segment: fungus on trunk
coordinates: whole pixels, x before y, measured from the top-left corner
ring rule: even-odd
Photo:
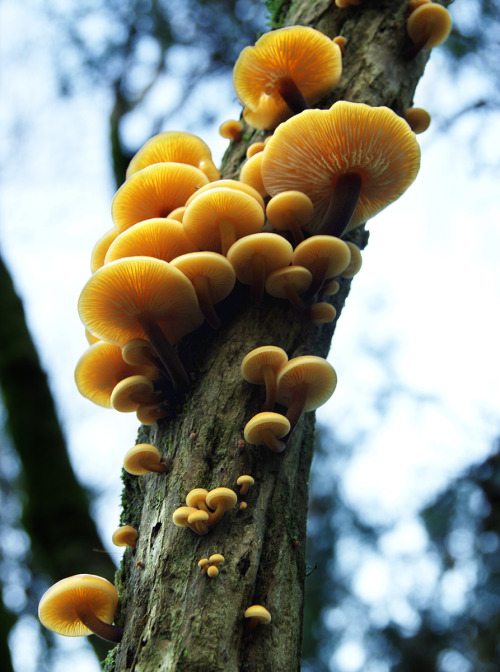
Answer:
[[[420,150],[414,134],[404,120],[387,107],[371,107],[365,104],[338,101],[328,110],[307,110],[283,123],[278,127],[263,151],[262,173],[265,186],[272,196],[286,190],[297,190],[307,194],[314,205],[313,217],[305,227],[310,233],[332,235],[338,237],[368,220],[403,194],[416,177],[420,163]]]
[[[121,346],[134,339],[145,338],[149,341],[168,372],[175,390],[187,389],[189,382],[187,374],[173,346],[184,335],[200,326],[203,320],[192,284],[181,272],[162,260],[148,257],[130,257],[107,263],[90,278],[81,293],[78,307],[81,320],[90,332],[102,339]]]
[[[88,574],[80,574],[60,580],[45,592],[40,601],[38,611],[39,619],[46,628],[60,635],[75,637],[95,634],[105,640],[115,642],[120,642],[123,635],[123,628],[112,624],[118,601],[118,594],[113,584],[101,577]]]
[[[338,83],[342,70],[342,60],[340,47],[324,34],[308,26],[290,26],[266,33],[259,38],[253,47],[249,46],[243,49],[236,62],[233,71],[233,84],[236,94],[244,106],[243,117],[248,124],[256,128],[272,130],[285,119],[304,110],[330,92]]]
[[[133,475],[144,475],[150,473],[164,474],[168,469],[167,461],[163,460],[160,451],[154,446],[150,444],[135,444],[126,454],[124,458],[123,465],[124,469],[129,473]]]
[[[283,349],[277,346],[262,346],[252,350],[242,360],[240,369],[242,377],[248,382],[260,385],[264,384],[266,389],[266,396],[265,401],[261,408],[261,411],[269,411],[273,408],[276,398],[277,387],[276,380],[277,374],[279,370],[288,360],[288,355]],[[247,478],[243,476],[239,478]]]
[[[220,179],[220,174],[213,161],[211,151],[207,144],[196,135],[180,131],[168,131],[156,135],[149,139],[134,156],[130,162],[126,174],[127,178],[148,166],[160,163],[173,162],[191,165],[202,171],[210,181]]]
[[[337,380],[336,372],[329,362],[323,358],[311,355],[292,358],[279,370],[277,382],[278,388],[277,401],[288,408],[286,416],[290,423],[292,431],[295,427],[303,412],[314,410],[326,402],[331,396],[336,388]]]

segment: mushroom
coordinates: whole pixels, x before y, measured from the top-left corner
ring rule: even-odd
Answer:
[[[124,525],[116,529],[112,536],[112,543],[119,547],[128,546],[136,549],[138,534],[137,530],[133,527],[129,525]]]
[[[135,224],[120,234],[110,245],[105,257],[105,263],[126,257],[137,256],[145,256],[157,258],[169,262],[178,256],[197,250],[197,246],[188,238],[183,226],[179,221],[168,218],[152,218]]]
[[[412,43],[412,47],[409,49],[407,54],[408,58],[414,58],[423,48],[431,49],[443,43],[447,38],[451,30],[452,24],[451,16],[446,8],[433,2],[419,4],[410,14],[407,19],[406,26],[407,33]]]
[[[162,474],[168,470],[168,465],[166,461],[162,459],[160,451],[154,446],[150,444],[137,444],[129,450],[124,457],[123,466],[128,473],[135,475],[143,475],[152,472]]]
[[[262,158],[262,152],[257,152],[246,160],[241,167],[239,175],[239,180],[244,183],[252,187],[264,198],[268,196],[268,194],[262,180],[261,166]]]
[[[142,404],[136,411],[136,416],[140,423],[146,425],[153,425],[159,420],[168,416],[169,414],[169,409],[166,402],[161,402],[153,404]]]
[[[248,475],[241,475],[236,481],[240,488],[240,495],[245,495],[248,491],[250,487],[254,485],[255,482],[252,476]]]
[[[369,219],[402,195],[416,177],[420,163],[420,150],[414,134],[403,119],[387,107],[371,107],[365,104],[338,101],[328,110],[307,110],[283,123],[278,127],[263,151],[262,173],[265,186],[272,196],[283,191],[297,190],[307,194],[314,205],[313,216],[305,228],[311,233],[332,235],[338,237]]]
[[[210,516],[207,511],[199,510],[194,510],[188,517],[187,522],[192,529],[194,527],[197,532],[202,535],[207,534],[208,530],[208,523]]]
[[[225,557],[221,554],[217,553],[210,556],[209,561],[209,565],[206,571],[207,575],[211,578],[213,578],[217,576],[219,572],[218,568],[221,564],[225,562]]]
[[[286,299],[296,308],[300,310],[307,310],[307,304],[303,297],[311,285],[312,279],[312,275],[310,271],[302,266],[294,265],[273,271],[266,280],[265,288],[266,292],[275,297],[279,298]]]
[[[224,187],[214,188],[199,193],[188,205],[182,222],[187,234],[196,244],[201,249],[221,253],[225,256],[228,250],[237,239],[247,235],[261,231],[264,221],[264,213],[256,199],[240,190]]]
[[[111,395],[116,385],[122,380],[135,375],[146,376],[150,379],[156,379],[159,375],[157,367],[150,364],[131,365],[123,360],[121,347],[104,341],[97,341],[82,354],[77,363],[74,374],[76,385],[80,394],[96,404],[111,409]]]
[[[140,375],[135,375],[124,379],[117,384],[113,390],[110,399],[112,408],[120,412],[126,413],[136,411],[142,405],[151,405],[159,399],[155,393],[153,382],[148,377]]]
[[[104,233],[94,246],[91,256],[91,272],[93,273],[105,263],[105,256],[110,246],[119,234],[119,231],[115,228],[114,228]]]
[[[242,139],[243,133],[243,126],[241,122],[237,120],[230,119],[222,123],[219,127],[219,133],[222,138],[227,139],[231,141],[238,142]]]
[[[209,510],[206,504],[206,497],[208,494],[208,490],[201,488],[196,488],[191,490],[186,497],[186,502],[187,506],[193,508],[197,509],[202,510],[208,513]]]
[[[235,189],[239,191],[242,191],[248,195],[252,196],[260,205],[263,211],[265,211],[265,207],[264,200],[260,194],[251,186],[237,180],[227,179],[222,179],[217,181],[211,182],[201,187],[187,199],[186,206],[189,206],[196,197],[212,189],[225,188]]]
[[[405,110],[403,117],[415,134],[420,134],[424,132],[429,128],[431,120],[430,114],[423,108],[415,107],[411,107]]]
[[[215,311],[214,304],[219,302],[226,298],[234,288],[236,277],[232,264],[223,256],[215,252],[205,251],[198,251],[179,256],[172,260],[171,265],[179,270],[189,279],[193,286],[197,296],[200,309],[209,325],[216,330],[220,327],[220,319]]]
[[[302,266],[311,271],[313,278],[310,286],[306,293],[306,297],[315,297],[320,290],[325,280],[337,276],[347,268],[351,258],[350,248],[345,242],[333,236],[320,235],[307,238],[295,248],[292,259],[292,264]]]
[[[347,240],[347,244],[350,250],[351,255],[351,259],[348,265],[342,272],[339,277],[347,278],[351,278],[361,270],[362,264],[362,256],[360,250],[357,245]]]
[[[273,408],[276,397],[276,377],[279,370],[288,360],[288,355],[283,349],[276,346],[262,346],[252,350],[246,355],[242,361],[240,369],[242,377],[248,382],[260,385],[265,383],[266,389],[266,398],[261,410],[264,411],[269,411]]]
[[[208,179],[202,171],[190,165],[179,163],[170,162],[150,165],[131,175],[117,191],[112,202],[111,211],[113,221],[116,229],[121,232],[142,221],[153,218],[165,218],[173,209],[185,205],[187,199],[202,186],[208,183]]]
[[[209,492],[206,497],[206,503],[209,508],[212,509],[208,523],[210,527],[217,523],[224,513],[226,511],[234,506],[237,501],[237,495],[233,490],[223,487],[219,487]]]
[[[311,199],[305,194],[299,191],[290,190],[281,192],[272,197],[267,204],[266,211],[267,218],[272,227],[279,230],[288,229],[291,233],[296,246],[305,239],[304,238],[301,227],[306,225],[312,216],[313,210],[313,205]]]
[[[112,624],[118,601],[118,594],[113,584],[101,577],[88,574],[80,574],[60,580],[45,592],[40,601],[38,611],[38,615],[42,625],[55,633],[66,636],[85,636],[93,633],[105,640],[115,642],[120,642],[123,636],[123,628]]]
[[[310,27],[304,26],[291,26],[264,33],[253,46],[244,48],[237,59],[233,71],[233,86],[236,94],[244,106],[243,116],[246,122],[255,128],[272,130],[281,122],[292,114],[300,112],[319,100],[332,90],[338,82],[342,71],[342,61],[340,48],[324,34]]]
[[[264,607],[260,605],[252,605],[245,611],[244,616],[245,618],[250,619],[247,627],[249,631],[253,629],[260,624],[269,624],[271,621],[271,615],[268,610]]]
[[[290,423],[291,429],[295,427],[303,412],[314,410],[326,402],[331,396],[336,388],[337,380],[336,372],[329,362],[323,358],[310,355],[293,358],[280,369],[277,379],[277,401],[288,408],[286,416]]]
[[[284,416],[280,414],[272,412],[261,412],[254,416],[246,425],[244,429],[244,436],[246,441],[251,444],[258,445],[266,445],[272,451],[276,453],[282,453],[287,445],[284,442],[279,440],[288,434],[291,428],[289,420]]]
[[[248,235],[241,238],[232,245],[227,252],[227,258],[234,268],[238,279],[242,284],[250,285],[251,298],[256,304],[262,300],[266,278],[274,271],[290,264],[293,252],[291,244],[284,238],[274,233],[262,232]]]
[[[200,533],[194,523],[189,523],[189,517],[200,510],[194,508],[186,506],[182,506],[175,510],[173,514],[172,519],[175,525],[181,527],[188,527],[200,535]]]
[[[207,558],[203,558],[199,560],[198,565],[200,567],[201,571],[202,574],[206,574],[209,564],[209,559]]]
[[[172,345],[185,334],[201,325],[203,317],[192,285],[182,272],[161,260],[149,257],[130,257],[107,263],[92,275],[84,287],[80,296],[78,307],[81,320],[90,332],[102,339],[121,346],[137,338],[147,338],[169,374],[175,390],[186,389],[189,385],[188,376]]]
[[[207,144],[197,136],[183,131],[167,131],[154,136],[147,141],[131,160],[127,169],[126,178],[146,167],[158,163],[173,162],[192,165],[202,171],[210,181],[220,179],[220,173],[213,162],[211,152]]]

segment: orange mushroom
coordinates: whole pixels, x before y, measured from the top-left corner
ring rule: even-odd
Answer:
[[[420,163],[420,150],[414,134],[403,119],[387,107],[371,107],[365,104],[339,101],[328,110],[307,110],[283,123],[278,127],[263,151],[262,173],[265,186],[271,195],[288,190],[296,190],[306,193],[314,204],[313,216],[306,229],[312,233],[333,235],[340,238],[344,232],[358,226],[382,210],[404,193],[416,177]]]
[[[310,27],[304,26],[290,26],[265,33],[259,38],[253,47],[247,47],[240,53],[233,70],[233,84],[236,94],[244,106],[243,116],[246,122],[255,128],[272,130],[281,122],[292,114],[300,112],[319,100],[333,89],[338,82],[342,71],[342,60],[339,46],[322,33]]]
[[[164,218],[177,207],[184,206],[188,198],[209,181],[203,172],[193,166],[181,163],[168,162],[150,165],[131,175],[117,191],[112,202],[111,211],[113,221],[116,229],[121,232],[139,222],[153,218]]]
[[[172,344],[176,342],[185,334],[201,325],[203,317],[192,285],[184,275],[165,261],[148,257],[129,257],[106,264],[91,277],[84,287],[80,296],[78,307],[81,320],[91,333],[104,340],[121,345],[137,338],[147,338],[168,372],[175,390],[188,388],[189,379]]]
[[[204,172],[209,181],[220,179],[220,173],[213,162],[211,152],[207,144],[197,136],[183,131],[167,131],[154,136],[148,140],[134,156],[130,162],[126,174],[126,178],[148,166],[159,163],[172,162],[188,164],[193,166]]]
[[[98,576],[87,574],[80,574],[60,580],[45,592],[40,601],[38,611],[38,615],[42,625],[57,634],[74,637],[95,634],[105,640],[115,642],[120,642],[123,636],[123,628],[112,624],[118,601],[118,595],[115,587],[107,580]]]

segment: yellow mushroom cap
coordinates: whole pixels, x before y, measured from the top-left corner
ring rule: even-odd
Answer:
[[[237,59],[233,71],[233,84],[236,94],[245,108],[243,115],[246,122],[256,128],[272,130],[282,121],[291,115],[291,111],[279,92],[280,80],[293,80],[302,95],[309,104],[315,103],[334,88],[338,82],[342,71],[342,61],[340,48],[324,34],[308,26],[291,26],[264,33],[253,46],[244,48]]]
[[[95,403],[106,408],[111,408],[111,402],[110,398],[113,390],[120,381],[130,376],[137,375],[144,375],[150,378],[157,378],[159,369],[151,365],[132,365],[123,361],[121,349],[119,346],[99,340],[88,348],[79,359],[75,369],[75,381],[80,394]]]
[[[133,527],[128,525],[118,527],[115,531],[112,536],[112,543],[120,547],[125,546],[129,546],[135,548],[138,536],[137,530]]]
[[[344,270],[340,275],[341,277],[346,278],[351,278],[361,270],[362,264],[362,257],[360,249],[352,242],[348,241],[347,244],[350,250],[351,254],[351,259],[348,266]]]
[[[325,262],[325,278],[332,278],[338,275],[347,268],[351,258],[350,249],[346,243],[340,239],[333,236],[323,235],[309,237],[297,246],[294,251],[292,260],[292,264],[302,266],[309,269],[314,274],[315,265],[321,262]]]
[[[202,570],[209,564],[209,559],[207,558],[203,558],[199,560],[198,565]]]
[[[212,554],[209,558],[209,562],[214,565],[217,566],[225,562],[225,559],[223,555],[219,553],[215,553],[217,554]]]
[[[207,282],[211,299],[213,303],[218,303],[228,296],[234,287],[236,279],[235,273],[232,265],[224,256],[215,252],[205,251],[198,251],[181,255],[172,260],[171,265],[181,271],[193,284],[196,290],[197,284],[196,279],[203,276]]]
[[[312,275],[310,271],[302,266],[290,265],[290,266],[274,271],[267,277],[265,286],[266,292],[275,297],[285,299],[289,297],[287,290],[290,286],[296,291],[299,296],[307,291],[312,281]]]
[[[145,332],[137,320],[139,315],[146,314],[160,323],[168,340],[173,343],[179,340],[182,336],[200,326],[203,320],[193,286],[183,274],[165,261],[148,257],[129,257],[111,262],[100,269],[89,279],[81,293],[78,307],[81,320],[90,332],[103,339],[116,344],[121,345],[138,338],[146,338]]]
[[[243,131],[243,126],[241,122],[237,120],[230,119],[222,123],[219,127],[219,134],[224,138],[236,142],[242,139]]]
[[[180,131],[169,131],[158,134],[149,139],[130,161],[126,174],[127,178],[138,171],[150,165],[167,162],[174,162],[192,165],[204,172],[210,181],[220,179],[220,173],[213,162],[211,152],[208,146],[202,139],[195,135]]]
[[[185,527],[190,527],[188,520],[189,516],[198,511],[198,510],[191,507],[183,506],[175,510],[172,517],[173,521],[176,526]]]
[[[244,284],[252,284],[254,277],[254,268],[252,262],[257,256],[262,265],[264,278],[272,272],[290,264],[293,253],[293,248],[287,240],[278,234],[266,232],[261,232],[244,236],[235,242],[227,252],[227,258],[234,268],[238,280]]]
[[[281,367],[288,361],[288,355],[283,349],[277,346],[261,346],[249,352],[242,360],[240,369],[242,377],[248,382],[255,384],[264,384],[264,376],[263,371],[264,367],[268,366],[272,368],[276,374]],[[250,478],[252,477],[242,476],[239,478]],[[240,484],[238,479],[237,483]]]
[[[153,425],[159,420],[166,417],[168,414],[168,408],[166,404],[162,402],[163,403],[147,404],[140,405],[136,412],[136,416],[140,423],[147,425]]]
[[[411,107],[406,110],[403,116],[410,127],[415,134],[419,134],[425,132],[429,128],[431,121],[431,117],[428,111],[422,108],[416,107]]]
[[[266,208],[266,213],[268,220],[272,227],[279,230],[290,229],[292,222],[296,222],[298,226],[305,226],[313,214],[313,205],[311,199],[305,194],[299,191],[290,190],[281,192],[273,196],[269,201]]]
[[[45,592],[40,601],[38,611],[39,619],[44,626],[57,634],[74,637],[91,635],[92,631],[83,624],[75,612],[80,605],[87,605],[102,622],[112,623],[118,602],[118,594],[113,584],[101,577],[88,574],[80,574],[60,580]]]
[[[126,454],[124,458],[123,465],[124,469],[129,473],[135,475],[143,475],[155,470],[152,467],[156,465],[159,466],[161,462],[161,453],[155,446],[148,444],[137,444],[130,449]],[[164,469],[162,467],[160,471],[166,471],[167,466],[163,463]]]
[[[175,208],[185,205],[188,198],[202,186],[208,183],[208,179],[204,173],[193,166],[181,163],[158,163],[146,167],[130,176],[119,189],[116,193],[112,203],[111,210],[112,218],[115,226],[120,232],[139,222],[152,218],[165,217]]]
[[[434,2],[431,2],[422,4],[412,11],[407,20],[407,32],[410,39],[414,44],[423,45],[423,48],[431,49],[443,43],[447,38],[451,30],[452,24],[451,16],[446,8]]]
[[[212,565],[208,567],[206,572],[208,577],[212,578],[215,578],[219,573],[217,566],[213,565]]]
[[[260,605],[253,605],[246,609],[244,614],[245,618],[250,618],[261,624],[267,624],[271,622],[271,615],[268,610],[264,607]]]
[[[94,246],[91,256],[91,272],[93,273],[105,263],[105,257],[110,246],[119,234],[119,231],[115,228],[114,228],[104,233]]]
[[[263,211],[265,210],[265,205],[262,196],[251,186],[241,182],[238,180],[226,179],[222,179],[217,181],[211,182],[201,187],[191,196],[190,196],[186,202],[187,207],[198,195],[215,188],[227,188],[239,190],[253,197],[260,205]]]
[[[196,244],[201,249],[225,254],[223,239],[220,225],[228,222],[233,229],[235,240],[261,230],[264,223],[264,213],[256,199],[240,190],[222,187],[218,188],[215,187],[197,195],[187,207],[183,220],[183,224],[187,234]]]
[[[239,179],[241,182],[251,186],[264,198],[268,195],[267,191],[263,183],[261,170],[262,156],[262,151],[261,151],[248,158],[241,167],[239,175]]]
[[[135,375],[124,379],[118,383],[113,390],[110,399],[112,408],[120,412],[124,413],[136,411],[141,405],[154,403],[156,400],[153,382],[145,376],[139,375]]]
[[[236,481],[237,485],[241,486],[240,493],[242,495],[247,493],[249,488],[254,485],[255,481],[253,477],[249,475],[242,475]]]
[[[403,119],[387,107],[371,107],[365,104],[339,101],[328,110],[306,110],[279,125],[263,151],[262,173],[265,186],[271,195],[290,190],[297,190],[307,194],[313,203],[314,209],[312,218],[305,228],[313,234],[319,228],[326,212],[338,178],[347,174],[361,176],[361,194],[347,230],[351,230],[375,215],[402,195],[414,180],[418,172],[420,164],[420,149],[414,134]]]
[[[269,446],[273,452],[282,452],[286,446],[281,442],[277,441],[287,435],[291,428],[290,423],[286,417],[280,414],[272,412],[262,412],[255,415],[246,425],[244,429],[244,438],[248,443],[256,445],[268,445],[265,435],[266,432],[270,432],[276,440],[276,447]]]
[[[205,505],[206,499],[207,494],[208,496],[208,490],[201,488],[196,488],[191,490],[186,497],[186,502],[187,506],[193,508],[197,509],[201,508],[201,504]]]
[[[304,411],[314,410],[326,402],[334,392],[337,384],[337,375],[331,364],[323,358],[311,355],[306,355],[289,360],[279,371],[277,380],[278,388],[277,399],[279,403],[288,406],[292,395],[293,389],[304,384],[308,387]]]
[[[182,224],[176,220],[164,218],[153,218],[138,223],[123,231],[110,245],[105,257],[105,263],[126,257],[137,256],[146,256],[161,259],[168,262],[181,255],[197,250],[196,246],[187,236]]]
[[[201,510],[197,509],[188,515],[187,521],[189,525],[196,525],[196,523],[205,523],[209,518],[208,512]]]
[[[219,507],[224,510],[227,510],[233,507],[237,501],[237,495],[233,490],[224,487],[220,487],[210,491],[206,497],[206,502],[207,506],[214,510],[218,509]]]

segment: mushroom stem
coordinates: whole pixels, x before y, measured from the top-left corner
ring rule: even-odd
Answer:
[[[154,472],[160,474],[162,474],[168,471],[168,465],[165,461],[161,460],[159,462],[155,462],[153,460],[144,462],[144,467],[148,469],[148,471]]]
[[[265,264],[264,257],[260,254],[255,254],[251,260],[252,273],[251,292],[251,298],[254,303],[259,304],[261,301],[263,296],[265,284]]]
[[[209,527],[213,527],[223,515],[226,510],[225,505],[221,502],[217,504],[215,511],[209,511],[209,520],[205,523]]]
[[[199,275],[192,278],[192,282],[196,292],[201,312],[202,312],[207,323],[214,329],[218,329],[220,326],[220,320],[215,311],[209,285],[208,279],[204,275]]]
[[[221,219],[218,223],[219,226],[222,254],[227,257],[227,252],[232,245],[236,242],[236,236],[235,227],[233,221],[229,219]]]
[[[97,617],[97,616],[87,604],[77,605],[75,610],[78,617],[87,628],[102,639],[113,642],[121,642],[123,635],[123,628],[112,624],[106,623]]]
[[[296,308],[300,310],[303,310],[307,308],[307,305],[297,292],[294,286],[291,283],[285,286],[285,291],[288,299],[291,304]]]
[[[284,452],[286,445],[284,442],[280,440],[268,429],[265,428],[261,430],[261,437],[264,442],[272,452],[279,453]]]
[[[137,319],[145,333],[147,338],[166,369],[172,381],[175,391],[186,390],[189,386],[189,378],[176,352],[155,320],[151,319],[145,314],[139,314]]]
[[[340,238],[346,230],[358,203],[362,185],[362,177],[357,173],[349,172],[338,177],[327,209],[317,234],[320,235],[331,235]]]
[[[262,412],[271,411],[273,408],[275,403],[277,388],[276,375],[273,369],[269,364],[265,364],[262,369],[262,373],[266,389],[266,398],[261,410]],[[245,490],[246,491],[240,490],[240,494],[245,494],[248,489],[248,485]]]
[[[305,295],[306,300],[311,300],[317,295],[325,282],[328,269],[328,258],[317,258],[309,268],[313,276],[311,284]]]
[[[304,410],[308,388],[308,383],[299,383],[291,392],[290,403],[285,417],[289,420],[291,427],[291,431],[293,431],[301,416]]]
[[[293,113],[297,114],[307,109],[310,107],[300,90],[293,79],[289,77],[284,77],[279,79],[277,86],[277,88],[281,96]]]
[[[304,239],[304,235],[302,230],[296,218],[293,215],[288,221],[288,227],[291,233],[294,243],[294,247],[297,247]]]

